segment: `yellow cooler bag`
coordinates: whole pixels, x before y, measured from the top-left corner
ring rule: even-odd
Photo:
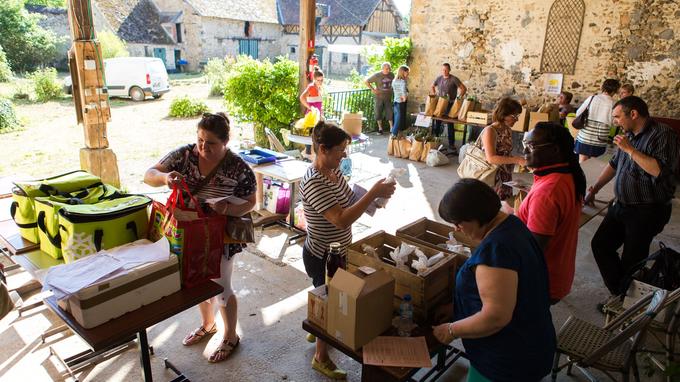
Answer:
[[[121,198],[103,201],[95,204],[66,205],[59,209],[59,234],[62,254],[66,263],[72,262],[82,257],[93,254],[103,249],[108,249],[140,239],[146,238],[148,221],[147,206],[151,203],[151,199],[142,195],[132,195]]]
[[[23,238],[35,243],[39,243],[39,238],[37,222],[37,214],[35,210],[34,198],[67,193],[102,184],[100,178],[85,171],[79,170],[48,178],[14,182],[15,186],[12,191],[13,193],[13,201],[10,207],[10,211],[11,215],[18,227],[20,233]]]
[[[59,222],[58,211],[65,206],[71,205],[88,204],[92,204],[107,200],[119,198],[124,196],[119,190],[112,186],[108,185],[101,185],[78,191],[67,194],[35,198],[35,211],[37,216],[38,236],[41,250],[56,259],[62,258],[61,244],[61,240],[59,236]]]

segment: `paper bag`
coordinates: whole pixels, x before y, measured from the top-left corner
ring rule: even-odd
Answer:
[[[419,161],[423,151],[424,143],[423,141],[414,140],[412,144],[408,159],[412,160],[413,161]]]
[[[466,121],[467,113],[470,111],[475,111],[476,101],[468,99],[467,99],[463,101],[458,115],[458,119],[462,121]]]
[[[394,155],[393,142],[396,138],[390,135],[390,136],[388,139],[387,152],[388,156],[392,156]]]
[[[423,143],[423,150],[421,154],[420,159],[421,162],[425,162],[427,158],[427,156],[429,152],[433,147],[434,146],[434,142],[430,141],[427,141]]]
[[[460,99],[456,99],[452,105],[452,106],[448,114],[448,117],[453,119],[457,119],[463,102]]]
[[[440,97],[439,99],[438,97],[436,108],[434,112],[434,116],[439,117],[447,116],[446,115],[446,114],[449,102],[449,99],[444,97]]]
[[[404,138],[399,140],[399,145],[400,157],[406,159],[410,158],[409,157],[412,145],[411,140],[407,138]]]
[[[437,96],[433,95],[428,95],[426,102],[425,116],[433,116],[438,103],[437,100]]]

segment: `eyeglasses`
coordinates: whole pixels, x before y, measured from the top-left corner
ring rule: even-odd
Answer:
[[[518,120],[520,115],[521,114],[512,114],[507,116],[514,118],[516,120]]]
[[[522,144],[524,149],[530,151],[528,152],[533,152],[538,148],[554,144],[552,143],[534,144],[533,142],[527,141],[522,141]]]

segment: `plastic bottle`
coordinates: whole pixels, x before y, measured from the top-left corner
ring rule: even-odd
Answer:
[[[345,271],[347,267],[346,262],[346,257],[343,249],[341,244],[336,242],[332,242],[329,246],[327,253],[326,260],[326,284],[328,284],[330,280],[334,275],[339,268],[345,269]]]
[[[412,298],[410,294],[405,294],[399,308],[400,314],[400,320],[398,328],[398,332],[399,336],[406,337],[410,336],[410,333],[413,326],[413,307],[411,302]]]
[[[393,168],[383,182],[385,184],[396,184],[396,178],[406,173],[406,169],[402,168]],[[384,208],[386,206],[388,199],[382,198],[377,198],[374,204],[380,208]]]

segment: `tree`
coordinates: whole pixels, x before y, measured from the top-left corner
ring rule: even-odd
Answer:
[[[388,37],[383,40],[383,44],[385,47],[383,54],[372,55],[367,58],[368,63],[371,65],[374,71],[379,71],[383,62],[388,62],[392,65],[392,70],[396,71],[399,66],[407,64],[412,48],[412,44],[409,37],[399,38],[392,38]]]
[[[20,0],[4,0],[0,10],[0,29],[2,37],[2,44],[11,67],[16,71],[26,71],[53,61],[57,55],[57,38],[53,33],[42,28],[37,23],[38,15],[31,15],[24,8],[24,2]]]
[[[65,0],[27,0],[24,2],[28,5],[44,6],[52,8],[66,8],[66,4]]]
[[[254,136],[258,145],[266,145],[267,141],[264,131],[265,126],[276,132],[282,127],[286,127],[299,116],[298,83],[298,67],[297,63],[286,58],[281,57],[273,64],[267,59],[259,61],[247,56],[239,56],[235,64],[229,68],[229,74],[225,83],[224,96],[229,112],[237,119],[253,122],[255,129]]]
[[[12,71],[10,66],[7,60],[6,55],[1,45],[0,46],[0,82],[8,82],[12,77]]]
[[[127,44],[115,34],[111,32],[107,31],[97,32],[97,38],[99,41],[101,46],[103,59],[118,57],[129,57],[129,52],[127,49]]]

